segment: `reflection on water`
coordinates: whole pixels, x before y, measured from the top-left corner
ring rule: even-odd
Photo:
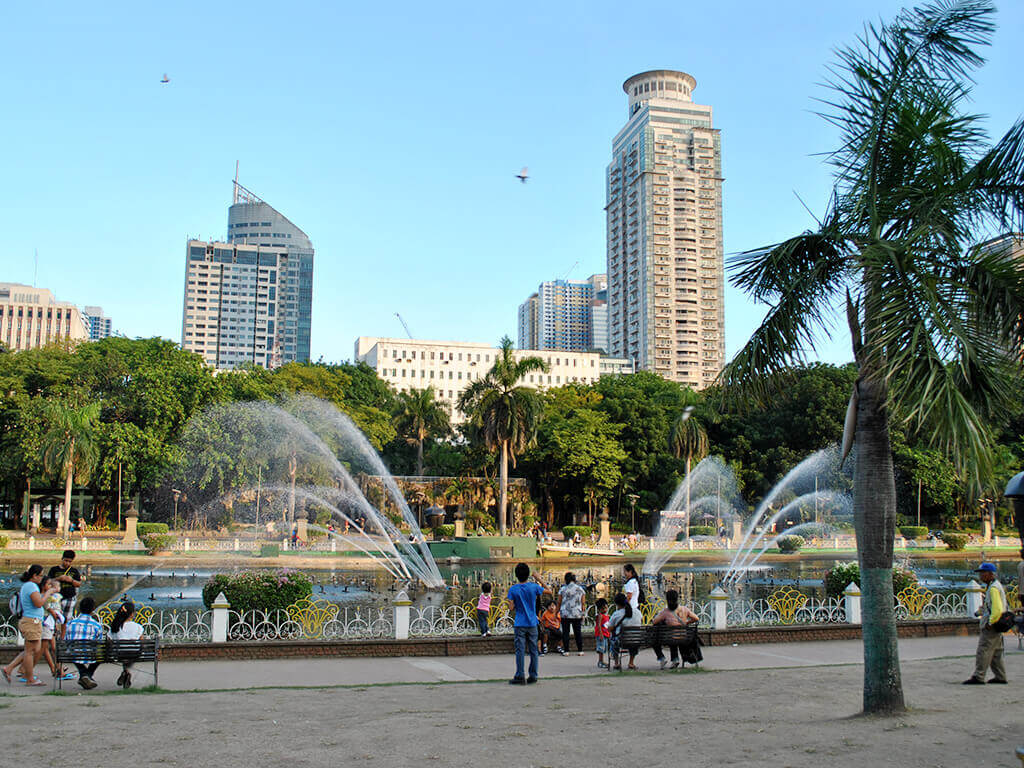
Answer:
[[[146,569],[105,566],[90,569],[89,576],[80,591],[80,597],[91,595],[98,604],[125,596],[139,604],[162,610],[202,608],[202,588],[217,569]],[[368,608],[388,606],[402,585],[380,570],[302,569],[313,581],[313,595],[350,608]],[[852,558],[806,559],[795,558],[758,564],[747,572],[738,587],[743,596],[752,599],[763,598],[782,586],[795,586],[808,595],[824,596],[823,577],[837,562],[847,562]],[[502,598],[514,581],[514,563],[473,566],[450,566],[440,568],[447,586],[443,591],[416,591],[412,596],[416,606],[461,604],[476,599],[482,582],[491,581],[495,595]],[[713,563],[677,561],[666,564],[646,588],[655,593],[676,588],[686,601],[704,600],[729,568],[727,562]],[[570,569],[592,597],[612,597],[622,584],[622,561],[605,565],[589,565],[584,561],[545,567],[535,571],[553,593],[563,584],[564,574]],[[960,590],[975,576],[976,560],[920,558],[906,563],[918,576],[920,584],[934,591]],[[20,584],[17,573],[0,574],[0,612],[7,614],[7,598]],[[1002,581],[1015,578],[1017,559],[1008,555],[996,560]]]

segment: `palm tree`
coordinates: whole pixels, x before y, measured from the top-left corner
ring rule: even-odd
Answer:
[[[426,438],[446,435],[450,430],[449,416],[445,407],[436,400],[433,386],[422,390],[412,389],[408,392],[400,392],[397,397],[393,413],[396,428],[399,434],[404,436],[408,444],[417,446],[416,475],[423,476],[423,448]]]
[[[690,493],[691,485],[689,477],[693,458],[699,461],[706,457],[709,451],[709,439],[705,428],[699,419],[693,416],[695,405],[687,405],[673,424],[670,434],[670,446],[677,459],[685,459],[686,506],[684,522],[685,537],[689,538],[691,503]]]
[[[69,528],[72,487],[75,480],[80,484],[87,483],[99,460],[99,448],[96,429],[100,411],[100,403],[94,403],[76,408],[60,401],[52,401],[46,404],[47,428],[42,440],[42,458],[46,474],[65,477],[65,500],[58,524],[59,534],[66,535]]]
[[[505,535],[507,530],[508,464],[510,458],[514,469],[517,455],[521,453],[533,442],[542,411],[542,402],[539,394],[535,389],[517,385],[523,377],[534,371],[547,371],[549,366],[539,357],[528,357],[516,360],[511,339],[504,337],[493,367],[485,376],[472,382],[459,396],[459,409],[468,417],[470,436],[481,442],[491,451],[499,450],[500,458],[498,521],[500,534]]]
[[[722,374],[726,388],[767,400],[789,366],[803,361],[819,330],[827,327],[831,307],[844,303],[858,373],[847,418],[843,454],[855,444],[854,511],[863,598],[864,680],[863,707],[867,713],[892,713],[904,710],[892,592],[892,571],[896,502],[890,441],[890,418],[928,437],[980,485],[989,470],[991,441],[984,417],[1006,401],[1019,363],[1006,350],[1020,350],[1024,341],[1024,274],[1004,246],[977,241],[1018,224],[1024,207],[1024,122],[1019,121],[995,144],[989,144],[977,117],[960,112],[971,90],[970,71],[984,62],[977,50],[994,36],[991,0],[940,0],[901,14],[892,24],[868,27],[856,45],[839,51],[825,117],[840,129],[841,145],[830,157],[836,169],[833,195],[818,229],[736,257],[734,283],[771,307],[759,328]]]

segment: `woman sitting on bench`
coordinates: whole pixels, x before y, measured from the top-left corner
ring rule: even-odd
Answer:
[[[144,635],[142,626],[132,620],[136,610],[134,604],[130,601],[125,601],[120,606],[110,624],[110,639],[116,641],[137,641],[142,639]],[[133,661],[124,661],[122,664],[123,670],[117,681],[117,685],[125,689],[131,687],[131,676],[130,671]]]
[[[610,657],[613,661],[612,669],[621,670],[620,653],[621,646],[620,642],[622,626],[642,626],[642,618],[638,611],[633,610],[625,594],[620,592],[615,596],[614,601],[616,608],[608,622],[608,628],[611,632],[611,646]],[[638,649],[637,647],[627,647],[629,658],[628,668],[636,670],[635,659]]]
[[[699,622],[699,617],[688,608],[679,604],[679,593],[675,590],[668,590],[665,594],[667,607],[654,617],[651,625],[684,626]],[[669,646],[671,661],[671,669],[679,668],[680,645],[670,642]],[[656,642],[652,646],[659,663],[660,669],[665,669],[667,662],[664,656],[661,645]],[[684,667],[687,660],[692,662],[692,654],[687,654],[687,658],[683,660]]]

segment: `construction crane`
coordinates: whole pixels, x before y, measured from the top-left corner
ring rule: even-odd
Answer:
[[[409,339],[412,340],[413,336],[408,326],[400,314],[396,312],[395,315],[399,320],[405,331]]]
[[[566,273],[564,277],[562,278],[563,282],[568,280],[568,277],[579,264],[578,259],[569,269]]]

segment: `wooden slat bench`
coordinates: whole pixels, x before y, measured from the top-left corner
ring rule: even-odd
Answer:
[[[618,648],[618,653],[614,658],[614,663],[608,664],[611,671],[617,663],[621,670],[621,657],[623,653],[632,650],[638,650],[659,645],[663,648],[674,645],[679,646],[681,655],[685,658],[686,650],[693,645],[699,644],[697,622],[686,626],[661,624],[651,625],[622,626],[620,630]]]
[[[144,638],[139,640],[86,640],[56,641],[56,661],[58,665],[79,663],[83,664],[102,663],[119,664],[139,662],[153,662],[154,685],[158,685],[158,664],[160,648],[159,638]],[[62,687],[62,681],[59,677],[54,681],[58,687]]]

